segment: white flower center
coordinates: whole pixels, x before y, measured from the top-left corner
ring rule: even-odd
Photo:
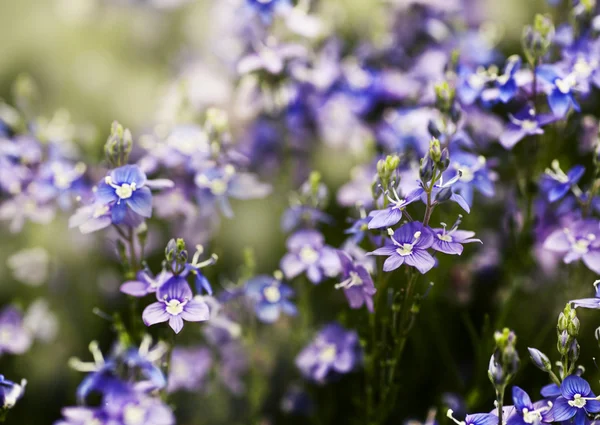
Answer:
[[[17,400],[20,396],[22,391],[22,387],[19,385],[15,384],[5,395],[4,406],[2,407],[7,408],[11,408],[16,404]]]
[[[555,84],[559,91],[564,94],[568,94],[570,92],[571,88],[571,83],[567,80],[569,79],[556,79]]]
[[[342,288],[347,289],[355,286],[359,286],[363,285],[363,281],[357,272],[353,271],[350,271],[348,279],[347,279],[342,282],[335,285],[336,290],[337,289]]]
[[[541,413],[537,410],[530,411],[526,408],[524,408],[523,411],[523,420],[524,422],[529,424],[540,423],[542,418]]]
[[[166,303],[166,311],[170,314],[176,316],[180,314],[183,310],[183,308],[185,304],[176,299],[172,299]]]
[[[94,218],[98,218],[106,214],[109,210],[109,206],[105,205],[101,205],[94,209],[92,216]]]
[[[10,343],[13,337],[13,333],[10,328],[3,328],[5,329],[0,329],[0,343]]]
[[[568,404],[573,407],[582,408],[586,405],[586,399],[581,396],[581,394],[575,394],[573,400],[568,400]]]
[[[336,358],[337,352],[336,346],[333,344],[326,344],[321,350],[319,354],[319,359],[323,362],[331,362]]]
[[[130,198],[133,194],[133,193],[137,188],[136,182],[128,183],[122,183],[121,185],[113,184],[111,176],[105,176],[105,183],[109,185],[115,189],[115,192],[119,198],[119,200],[126,199]]]
[[[224,194],[227,190],[228,184],[224,180],[218,179],[216,179],[211,182],[210,187],[211,192],[215,195],[220,195]]]
[[[486,80],[485,76],[481,74],[473,74],[469,76],[468,80],[469,84],[473,89],[478,90],[482,88],[485,84]]]
[[[308,264],[313,264],[318,260],[319,256],[317,252],[310,246],[306,245],[302,247],[302,248],[299,255],[303,263]]]
[[[399,255],[404,256],[410,255],[412,253],[413,245],[408,243],[405,243],[400,246],[400,247],[396,249],[396,251]]]
[[[145,411],[142,407],[131,404],[128,404],[123,411],[123,419],[125,425],[134,425],[143,424],[145,419]]]
[[[453,241],[452,237],[450,234],[443,232],[445,233],[439,234],[437,234],[438,239],[443,240],[441,241],[451,242]]]
[[[576,62],[573,68],[574,72],[579,78],[583,79],[587,79],[592,74],[593,68],[585,59],[581,58],[579,58]]]
[[[569,182],[569,178],[560,167],[558,160],[554,159],[551,164],[551,168],[546,168],[545,173],[553,179],[561,183],[565,183]]]
[[[115,191],[117,195],[121,199],[127,199],[131,197],[133,193],[136,189],[136,184],[134,183],[130,184],[126,183],[123,183],[122,185],[115,187]]]
[[[528,132],[535,130],[538,128],[538,124],[536,121],[532,120],[523,120],[521,123],[521,125],[522,129]]]
[[[263,290],[263,294],[266,300],[271,303],[277,303],[281,298],[281,294],[279,289],[275,286],[268,286]]]
[[[592,241],[587,239],[581,238],[575,241],[572,245],[573,252],[574,251],[578,253],[582,254],[586,254],[589,250],[589,246]]]

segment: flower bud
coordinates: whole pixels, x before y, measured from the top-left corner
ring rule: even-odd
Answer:
[[[548,16],[537,14],[534,20],[534,26],[525,26],[522,36],[522,43],[524,52],[528,60],[532,64],[537,63],[538,59],[546,54],[553,40],[555,31],[552,21]]]
[[[437,193],[435,197],[435,201],[438,203],[442,203],[447,201],[452,197],[453,193],[451,188],[450,187],[447,187],[443,188]]]
[[[577,316],[573,316],[569,322],[567,329],[568,334],[572,337],[577,337],[579,332],[580,326],[580,322]],[[575,312],[575,310],[572,311]]]
[[[104,147],[106,159],[110,166],[117,167],[127,164],[129,156],[133,146],[133,142],[131,132],[116,121],[113,121],[111,128],[111,132]]]
[[[449,85],[448,81],[444,81],[435,85],[434,88],[436,96],[436,107],[443,113],[449,113],[451,107],[455,100],[455,89]]]
[[[433,120],[429,120],[428,125],[428,131],[430,135],[434,138],[438,138],[441,137],[442,134],[437,125]]]
[[[545,354],[538,350],[534,348],[529,347],[528,349],[531,359],[535,365],[535,366],[544,371],[550,371],[552,367],[549,358]]]
[[[434,163],[430,156],[426,155],[425,157],[421,159],[421,163],[419,173],[421,181],[425,184],[430,181],[433,177]]]
[[[568,326],[568,320],[564,313],[562,311],[559,315],[559,316],[557,324],[557,328],[558,332],[561,332],[566,331],[566,330]]]
[[[450,157],[448,148],[444,148],[441,153],[441,157],[439,162],[438,167],[442,172],[447,170],[448,167],[450,163]]]
[[[569,347],[570,338],[566,330],[565,330],[558,334],[557,347],[558,352],[562,355],[566,355],[568,351]]]
[[[435,138],[434,138],[430,141],[429,148],[429,155],[434,162],[434,163],[438,163],[440,161],[441,157],[441,149],[439,140]]]
[[[574,363],[578,360],[580,352],[580,346],[575,338],[573,340],[570,345],[568,353],[569,363]]]

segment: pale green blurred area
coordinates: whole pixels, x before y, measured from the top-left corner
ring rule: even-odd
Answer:
[[[153,122],[160,97],[183,46],[195,53],[209,50],[203,41],[211,29],[208,10],[216,3],[210,0],[193,1],[177,9],[154,9],[140,5],[125,5],[115,1],[89,0],[5,0],[0,2],[0,93],[6,97],[8,86],[18,73],[29,72],[41,86],[45,110],[65,107],[71,112],[75,120],[107,126],[113,119],[117,119],[134,129]],[[382,40],[387,19],[385,7],[379,7],[379,1],[349,0],[319,1],[318,8],[328,18],[328,26],[361,39]],[[475,3],[478,10],[494,18],[510,42],[519,36],[522,27],[531,14],[526,5],[532,9],[543,2],[510,0],[502,1],[480,0]]]

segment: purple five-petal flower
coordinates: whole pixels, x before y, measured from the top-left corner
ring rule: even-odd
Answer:
[[[192,291],[185,279],[179,276],[174,276],[158,289],[157,294],[158,301],[146,307],[143,312],[142,317],[144,322],[147,326],[168,321],[175,333],[179,333],[183,327],[183,320],[195,322],[208,320],[210,315],[208,305],[203,301],[197,297],[193,297]]]
[[[427,250],[432,246],[434,239],[433,233],[429,228],[418,222],[411,222],[402,226],[391,235],[391,242],[382,247],[368,254],[375,255],[388,256],[383,266],[383,270],[388,272],[396,269],[405,263],[408,265],[416,268],[423,274],[430,270],[435,264],[435,260]]]
[[[585,425],[587,414],[600,412],[600,401],[596,400],[588,382],[579,376],[572,375],[565,378],[560,387],[561,395],[557,397],[553,404],[550,414],[552,415],[554,422],[560,422],[568,420],[575,417],[575,425]]]
[[[308,278],[312,283],[317,284],[321,282],[325,276],[332,277],[338,274],[340,269],[340,263],[335,249],[325,245],[323,235],[317,231],[313,230],[302,230],[295,233],[287,239],[287,243],[288,253],[282,258],[280,266],[287,279],[291,279],[297,276],[302,272],[306,272]]]
[[[107,205],[111,205],[112,221],[115,225],[124,222],[128,208],[140,216],[146,218],[151,217],[152,211],[152,195],[150,189],[146,186],[147,178],[145,174],[138,165],[125,165],[111,171],[98,185],[96,193],[96,199],[102,204]]]
[[[349,304],[352,309],[356,309],[361,308],[364,304],[370,312],[374,311],[373,299],[372,298],[376,291],[373,281],[370,274],[363,265],[354,262],[350,256],[346,252],[338,251],[339,256],[342,268],[342,282],[335,285],[336,289],[343,289]]]

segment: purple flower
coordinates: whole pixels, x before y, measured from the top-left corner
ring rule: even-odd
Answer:
[[[321,282],[325,276],[332,277],[338,274],[340,269],[340,263],[337,255],[335,249],[325,245],[323,235],[317,231],[313,230],[302,230],[295,233],[289,237],[286,244],[289,252],[285,254],[281,261],[280,266],[287,279],[291,279],[306,271],[308,279],[313,283],[317,284]]]
[[[391,197],[388,193],[387,196],[391,206],[381,210],[377,210],[370,213],[371,219],[368,224],[368,229],[378,229],[387,227],[391,227],[396,224],[401,220],[403,211],[407,205],[419,199],[421,195],[421,191],[417,189],[408,194],[406,198],[400,198],[394,188],[392,188],[394,197]]]
[[[514,55],[507,59],[503,74],[495,77],[494,80],[496,88],[492,89],[495,98],[497,98],[500,102],[505,103],[509,102],[510,100],[514,98],[518,91],[518,85],[516,79],[516,75],[521,66],[521,57]],[[487,99],[486,93],[482,96]]]
[[[17,354],[21,354],[27,351],[32,343],[31,336],[24,326],[22,314],[15,308],[11,306],[7,306],[0,314],[0,355],[4,353]]]
[[[161,400],[136,391],[128,387],[124,387],[120,390],[109,393],[104,396],[100,407],[69,407],[62,410],[64,419],[55,423],[55,425],[74,425],[101,424],[133,424],[156,425],[175,425],[175,418],[171,410]]]
[[[174,276],[167,281],[164,285],[157,290],[157,302],[151,304],[144,309],[142,316],[144,322],[147,326],[168,321],[171,328],[178,334],[183,327],[184,320],[195,322],[209,320],[209,309],[207,304],[197,297],[194,299],[192,291],[185,279],[179,276]]]
[[[543,134],[542,126],[546,125],[556,120],[555,116],[551,114],[542,114],[536,115],[534,108],[527,106],[514,115],[509,115],[510,121],[504,131],[500,136],[499,140],[503,147],[507,149],[511,149],[522,139],[530,135]]]
[[[260,16],[264,23],[268,24],[271,23],[274,13],[280,10],[290,8],[291,6],[290,0],[245,0],[249,8]]]
[[[360,363],[362,354],[361,353],[357,334],[353,331],[347,331],[337,323],[332,323],[324,327],[318,334],[311,344],[304,348],[296,359],[296,364],[303,376],[319,383],[323,383],[333,375],[349,373]]]
[[[297,313],[297,309],[289,299],[294,293],[292,289],[273,276],[261,275],[250,280],[246,283],[245,290],[246,295],[253,299],[255,311],[257,316],[262,322],[269,323],[273,323],[279,319],[281,312],[294,317]]]
[[[479,413],[468,415],[467,414],[464,421],[459,421],[453,417],[453,410],[449,409],[447,412],[447,417],[449,418],[458,425],[494,425],[498,423],[498,416],[488,413]]]
[[[237,70],[240,75],[246,74],[258,71],[265,71],[271,74],[280,74],[284,69],[287,62],[293,59],[300,58],[307,56],[307,52],[306,48],[299,44],[277,44],[274,42],[257,46],[256,52],[247,55],[241,58],[237,65]]]
[[[491,171],[485,157],[462,151],[453,151],[450,156],[451,160],[449,170],[461,171],[458,181],[453,185],[453,190],[462,196],[465,200],[467,204],[472,205],[473,195],[473,190],[475,189],[488,198],[494,196],[495,192],[494,187],[495,173]]]
[[[600,309],[600,287],[599,289],[600,280],[594,281],[595,293],[595,298],[590,298],[578,299],[570,301],[574,308],[580,307],[594,309]]]
[[[564,261],[567,264],[581,259],[587,267],[598,274],[600,274],[600,224],[597,220],[589,219],[576,222],[562,229],[556,230],[547,237],[543,245],[545,249],[555,252],[565,254]]]
[[[434,236],[432,231],[418,222],[411,222],[402,226],[393,233],[389,230],[391,242],[382,247],[368,254],[375,255],[388,256],[383,266],[383,270],[388,272],[396,269],[405,263],[409,266],[416,267],[423,274],[430,270],[435,264],[435,260],[427,250],[428,248],[432,247]]]
[[[431,194],[431,199],[438,204],[449,200],[458,204],[465,212],[470,213],[470,207],[468,202],[463,198],[461,194],[455,192],[453,186],[458,183],[462,175],[462,171],[458,170],[454,177],[445,182],[441,178],[438,183],[434,184]],[[427,202],[427,194],[422,186],[416,190],[419,194],[422,202],[426,204]],[[428,186],[432,183],[428,182]]]
[[[167,391],[171,393],[181,389],[189,391],[196,391],[201,389],[210,371],[213,362],[210,350],[204,347],[196,348],[187,348],[175,347],[172,352],[169,371]]]
[[[374,311],[373,301],[372,298],[376,291],[371,276],[364,266],[354,262],[350,256],[346,252],[338,251],[339,256],[342,268],[342,282],[335,285],[336,290],[342,288],[351,308],[358,309],[365,305],[370,312]]]
[[[548,103],[553,113],[556,117],[561,118],[565,116],[571,107],[577,111],[581,110],[579,105],[575,99],[573,91],[577,83],[576,75],[572,73],[567,75],[562,75],[559,69],[553,65],[540,65],[536,71],[539,77],[549,85]]]
[[[5,379],[3,375],[0,375],[0,409],[9,409],[13,407],[19,399],[23,396],[25,388],[27,381],[24,379],[22,379],[20,384]]]
[[[576,185],[585,172],[585,168],[580,165],[575,166],[565,174],[560,167],[558,160],[553,160],[550,168],[547,168],[540,182],[541,191],[545,194],[549,202],[554,202],[561,199],[570,191],[572,186]]]
[[[460,217],[449,231],[447,231],[445,223],[441,223],[442,228],[432,229],[434,236],[432,248],[437,251],[452,255],[461,255],[463,250],[463,245],[461,244],[476,242],[482,243],[482,240],[473,238],[475,236],[475,232],[462,230],[458,230],[458,226],[460,223]]]
[[[113,224],[121,224],[125,219],[128,208],[140,217],[149,218],[152,214],[152,195],[149,187],[146,186],[147,178],[144,172],[136,165],[126,165],[113,170],[99,183],[95,194],[99,203],[111,206],[111,219]]]
[[[550,423],[554,421],[550,413],[550,409],[553,403],[542,400],[534,404],[527,393],[519,387],[513,386],[512,395],[516,414],[513,414],[507,421],[507,425],[529,425],[534,424],[538,425],[542,423]]]
[[[229,203],[229,197],[244,200],[249,199],[262,198],[268,195],[271,191],[271,185],[259,182],[257,178],[254,174],[237,172],[233,165],[229,164],[222,167],[213,167],[196,174],[194,181],[196,185],[200,190],[200,201],[204,198],[217,202],[222,211],[225,216],[229,217],[233,217],[233,212]]]
[[[142,297],[150,293],[156,292],[158,288],[159,288],[173,276],[173,274],[163,269],[155,278],[149,269],[145,269],[137,272],[137,280],[129,281],[122,284],[120,288],[120,291],[126,294],[136,297]]]
[[[596,400],[588,382],[576,375],[570,375],[564,379],[560,387],[561,395],[557,397],[553,404],[550,414],[552,415],[554,422],[560,422],[568,420],[575,417],[575,425],[584,425],[586,422],[587,414],[600,412],[600,401]]]
[[[111,206],[97,201],[90,204],[85,205],[77,209],[75,213],[69,218],[69,228],[78,227],[81,233],[85,234],[100,230],[109,226],[112,224],[112,219]],[[134,221],[126,220],[129,224],[133,224]],[[141,220],[137,223],[140,224]]]

